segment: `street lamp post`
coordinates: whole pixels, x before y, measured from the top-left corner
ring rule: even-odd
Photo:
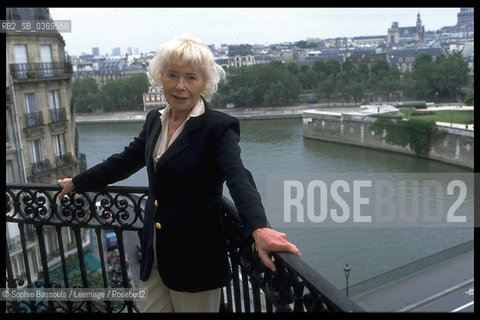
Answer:
[[[348,280],[350,273],[351,268],[350,267],[348,263],[344,266],[343,270],[344,269],[346,281],[346,295],[349,296],[348,285]]]

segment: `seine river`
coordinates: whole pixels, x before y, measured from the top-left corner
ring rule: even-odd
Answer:
[[[272,119],[270,120],[241,120],[241,138],[242,158],[245,165],[252,173],[267,210],[269,218],[284,213],[268,212],[270,205],[266,205],[270,189],[282,186],[273,186],[268,182],[272,175],[276,177],[283,174],[294,177],[312,174],[312,179],[324,175],[344,177],[349,176],[364,178],[366,175],[380,173],[382,177],[394,180],[403,173],[418,175],[426,174],[430,177],[435,174],[442,175],[449,173],[453,176],[472,173],[466,169],[431,160],[393,153],[302,138],[302,119]],[[473,239],[473,228],[444,226],[440,227],[423,227],[419,224],[408,227],[328,227],[322,228],[321,224],[299,225],[275,225],[271,220],[273,227],[288,234],[288,239],[299,247],[302,254],[302,259],[339,288],[345,287],[344,265],[348,263],[351,268],[349,283],[354,283],[466,241]],[[85,154],[87,159],[87,167],[91,167],[104,159],[111,154],[120,152],[141,130],[142,123],[114,123],[110,124],[78,124],[80,152]],[[143,169],[132,176],[116,185],[145,186],[147,182],[146,171]],[[473,214],[473,197],[468,196],[466,201],[461,208],[467,208],[468,214]],[[230,197],[226,188],[226,196]]]

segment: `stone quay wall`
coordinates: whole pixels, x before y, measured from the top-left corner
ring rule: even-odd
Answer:
[[[375,135],[375,132],[370,128],[376,118],[369,116],[354,114],[345,114],[334,112],[310,111],[303,112],[303,136],[308,138],[372,148],[377,149],[402,153],[416,156],[415,152],[408,145],[405,147],[385,142],[386,131],[381,135]],[[474,163],[474,131],[448,127],[444,126],[438,126],[439,129],[446,131],[444,137],[434,142],[429,153],[426,157],[427,158],[473,169]]]

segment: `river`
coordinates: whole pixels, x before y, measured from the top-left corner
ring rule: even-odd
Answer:
[[[428,174],[442,174],[447,172],[460,175],[472,173],[466,169],[431,160],[400,154],[302,138],[302,119],[273,119],[269,120],[241,120],[241,138],[242,158],[246,167],[252,172],[263,201],[267,204],[268,182],[272,175],[285,174],[291,175],[312,173],[314,176],[322,173],[335,174],[342,176],[376,173],[394,179],[399,173]],[[419,225],[412,227],[376,227],[364,228],[344,227],[322,228],[317,225],[299,227],[282,225],[277,228],[276,229],[287,232],[289,240],[297,245],[302,254],[302,259],[339,288],[345,287],[344,265],[348,263],[351,268],[349,283],[354,283],[471,239],[473,239],[473,228],[458,227],[423,227]],[[78,124],[80,152],[85,154],[87,159],[87,167],[91,167],[111,154],[120,152],[141,130],[142,123],[111,123],[109,124]],[[144,186],[147,182],[146,171],[142,170],[116,185]],[[466,210],[474,207],[470,202]],[[267,212],[269,216],[277,213]],[[467,197],[467,201],[474,201]]]

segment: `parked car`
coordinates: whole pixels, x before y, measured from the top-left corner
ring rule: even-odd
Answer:
[[[117,248],[118,246],[118,241],[115,232],[111,232],[106,234],[106,242],[107,250],[111,250]]]
[[[315,98],[310,98],[308,101],[308,103],[316,103],[319,101]]]

